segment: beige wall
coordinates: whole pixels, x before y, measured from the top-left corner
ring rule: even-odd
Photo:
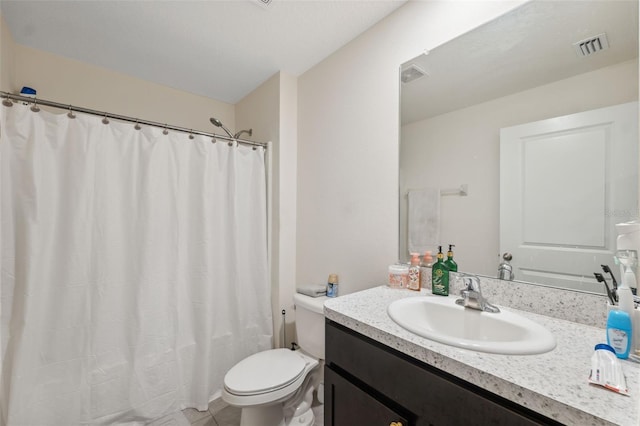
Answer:
[[[136,78],[123,74],[21,45],[14,44],[14,76],[12,85],[17,91],[23,86],[28,86],[37,90],[38,97],[44,99],[152,121],[209,132],[224,134],[222,130],[210,124],[209,117],[214,116],[219,119],[229,128],[235,128],[235,114],[233,105],[221,102]]]
[[[13,85],[13,80],[14,46],[15,44],[12,36],[8,28],[3,19],[2,15],[0,15],[0,91],[13,92],[17,89]]]
[[[344,294],[385,283],[388,265],[398,259],[398,213],[399,65],[427,49],[431,49],[509,10],[521,2],[431,1],[427,2],[409,2],[384,20],[307,72],[299,78],[297,244],[297,283],[325,283],[328,275],[333,272],[340,274],[340,293]]]
[[[286,347],[294,338],[294,327],[295,313],[293,307],[293,295],[296,286],[295,277],[296,185],[297,106],[297,78],[281,72],[273,76],[236,105],[236,117],[237,129],[254,128],[253,139],[263,141],[271,141],[271,181],[272,195],[270,223],[271,227],[271,266],[272,300],[274,331],[274,340],[277,347],[283,346],[283,328],[281,310],[286,309]]]
[[[251,93],[244,98],[235,105],[235,118],[236,126],[230,129],[235,132],[242,130],[254,129],[251,137],[245,134],[241,137],[259,141],[277,141],[280,136],[279,119],[280,115],[279,108],[280,74],[276,73]]]
[[[638,60],[623,63],[442,115],[429,119],[408,124],[402,127],[402,159],[403,168],[401,190],[402,195],[410,188],[429,186],[444,188],[455,188],[462,184],[469,184],[468,197],[441,197],[441,241],[456,244],[456,257],[460,270],[495,276],[500,259],[499,252],[499,129],[525,123],[638,100]],[[406,236],[406,228],[401,228],[401,235]],[[405,204],[400,213],[406,215]],[[407,247],[403,238],[402,247]]]

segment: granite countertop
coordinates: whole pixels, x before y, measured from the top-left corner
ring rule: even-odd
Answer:
[[[399,351],[564,424],[577,425],[606,425],[637,426],[640,422],[640,365],[628,360],[621,361],[631,396],[622,395],[588,383],[591,357],[596,344],[606,342],[605,329],[500,306],[503,309],[515,312],[548,328],[556,336],[557,344],[555,349],[544,354],[534,355],[498,355],[467,350],[443,344],[415,335],[396,324],[387,314],[387,305],[396,300],[409,297],[438,297],[425,290],[418,292],[396,289],[381,286],[325,301],[324,310],[327,318]]]

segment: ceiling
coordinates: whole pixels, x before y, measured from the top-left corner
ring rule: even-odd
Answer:
[[[262,0],[209,0],[67,1],[0,0],[0,11],[13,37],[17,43],[134,76],[146,80],[232,104],[239,101],[278,71],[299,76],[401,6],[407,0],[273,0],[266,6]]]
[[[402,85],[401,117],[403,125],[546,84],[613,64],[638,57],[638,1],[547,1],[541,0],[528,3],[486,24],[404,64],[403,69],[415,64],[428,75]],[[577,56],[573,43],[606,32],[610,48],[585,57]]]

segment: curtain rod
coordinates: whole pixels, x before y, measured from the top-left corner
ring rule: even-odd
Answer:
[[[162,128],[168,130],[180,131],[192,135],[199,135],[211,137],[217,140],[223,140],[231,142],[235,141],[238,143],[249,145],[256,147],[257,146],[267,147],[267,143],[263,142],[258,142],[239,138],[235,139],[224,135],[220,135],[213,133],[199,131],[171,125],[114,114],[86,108],[78,107],[41,99],[36,97],[17,95],[2,91],[0,91],[0,98],[6,99],[2,103],[7,107],[12,105],[11,100],[28,102],[36,105],[40,105],[84,113],[102,117],[114,119],[143,125],[147,125]]]

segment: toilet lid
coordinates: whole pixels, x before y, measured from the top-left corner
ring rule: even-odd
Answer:
[[[264,393],[282,388],[292,383],[304,374],[306,363],[297,353],[288,349],[275,349],[254,354],[241,361],[228,371],[224,379],[225,388],[230,392],[237,395],[248,395]]]

